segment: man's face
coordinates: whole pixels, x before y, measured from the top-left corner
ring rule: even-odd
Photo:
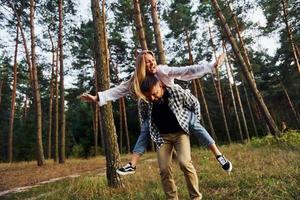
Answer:
[[[157,72],[157,68],[155,59],[151,54],[147,53],[144,57],[146,66],[146,73],[149,74],[155,74]]]
[[[152,88],[150,91],[145,94],[148,100],[154,102],[159,101],[162,97],[164,93],[164,89],[161,83],[162,82],[157,82]]]

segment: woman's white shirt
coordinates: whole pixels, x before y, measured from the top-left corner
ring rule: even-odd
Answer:
[[[202,62],[202,63],[194,65],[185,66],[177,67],[170,67],[167,65],[157,65],[157,72],[155,75],[158,79],[164,83],[167,87],[173,87],[174,83],[174,79],[183,80],[183,81],[187,81],[202,77],[204,75],[208,73],[211,73],[214,67],[214,63],[212,63]],[[98,92],[99,100],[99,106],[103,106],[103,105],[107,104],[108,101],[113,101],[125,96],[130,93],[131,83],[131,79],[129,79],[129,80],[119,85],[104,91]]]

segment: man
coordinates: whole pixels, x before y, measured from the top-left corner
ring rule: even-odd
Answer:
[[[176,85],[172,88],[165,87],[164,85],[153,76],[147,76],[141,85],[141,90],[150,102],[143,102],[139,104],[140,112],[141,122],[148,120],[151,139],[155,142],[158,148],[157,153],[161,179],[164,191],[166,195],[167,199],[178,199],[177,190],[172,174],[171,165],[171,156],[174,147],[177,153],[177,157],[180,167],[184,174],[186,181],[189,193],[191,199],[201,199],[202,196],[199,190],[197,173],[192,163],[191,156],[189,134],[189,121],[190,113],[194,112],[200,121],[200,106],[197,99],[187,91]]]

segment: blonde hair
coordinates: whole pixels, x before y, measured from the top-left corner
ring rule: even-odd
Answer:
[[[135,64],[135,70],[132,81],[132,91],[138,99],[142,99],[146,101],[147,101],[147,99],[146,97],[142,92],[140,87],[143,80],[145,79],[146,75],[146,70],[145,55],[148,54],[152,55],[155,59],[153,52],[148,50],[144,50],[137,56]]]

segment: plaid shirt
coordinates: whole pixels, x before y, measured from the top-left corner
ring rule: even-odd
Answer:
[[[199,102],[195,96],[191,94],[189,90],[183,90],[179,85],[175,85],[171,88],[165,87],[169,94],[168,101],[168,105],[169,107],[176,117],[181,128],[189,135],[189,128],[190,112],[194,112],[199,120],[201,119],[200,106]],[[156,144],[158,148],[164,143],[163,139],[160,134],[158,129],[152,119],[152,111],[153,103],[150,102],[148,103],[144,101],[139,101],[138,105],[139,109],[139,115],[141,124],[142,123],[147,120],[149,120],[149,129],[151,138]]]

